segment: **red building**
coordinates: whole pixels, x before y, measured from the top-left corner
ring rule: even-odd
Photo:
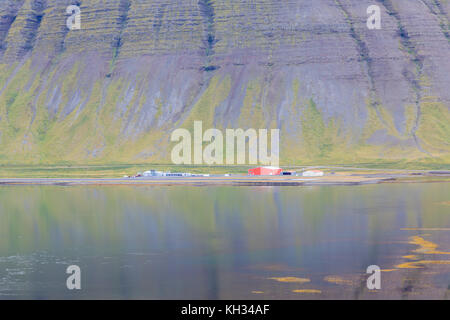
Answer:
[[[248,175],[255,176],[262,176],[266,175],[268,176],[279,175],[282,173],[282,169],[277,167],[256,167],[258,168],[249,169],[248,171]]]

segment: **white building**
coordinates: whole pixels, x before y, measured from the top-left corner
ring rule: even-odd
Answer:
[[[304,171],[302,175],[305,177],[319,177],[324,176],[324,172],[319,170],[307,170],[309,171]]]
[[[142,174],[143,177],[149,177],[164,176],[164,173],[160,171],[150,170],[151,171],[147,171]]]

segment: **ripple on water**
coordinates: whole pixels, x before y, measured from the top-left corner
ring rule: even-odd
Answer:
[[[0,274],[0,294],[4,296],[9,295],[14,295],[9,291],[23,291],[28,289],[33,280],[30,276],[40,268],[39,266],[51,263],[70,265],[73,261],[70,261],[56,257],[45,252],[40,252],[27,255],[13,255],[0,257],[0,270],[4,270],[4,272]]]

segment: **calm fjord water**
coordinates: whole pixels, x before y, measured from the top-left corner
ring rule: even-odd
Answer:
[[[295,187],[200,187],[178,186],[166,187],[118,186],[6,186],[0,187],[0,299],[93,298],[207,299],[320,298],[352,298],[368,297],[365,287],[366,269],[369,265],[379,265],[384,271],[380,297],[404,297],[415,290],[426,297],[446,298],[450,284],[450,256],[445,254],[450,250],[450,185],[445,183],[423,184],[390,184],[359,186]],[[80,266],[82,274],[82,290],[69,292],[66,287],[66,267],[74,264]],[[441,263],[426,263],[418,268],[397,267],[407,261],[434,260]],[[439,254],[421,250],[431,244]],[[405,281],[414,280],[405,290]]]

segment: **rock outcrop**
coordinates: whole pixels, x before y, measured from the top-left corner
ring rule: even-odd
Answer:
[[[450,2],[446,0],[369,0],[120,0],[1,0],[0,5],[0,163],[117,162],[170,162],[170,133],[178,127],[191,129],[194,120],[202,120],[204,128],[281,128],[281,163],[294,164],[311,162],[336,163],[411,160],[450,163]],[[81,8],[81,30],[68,30],[66,8],[73,3]],[[381,8],[381,30],[369,30],[366,24],[368,7],[375,4]]]

